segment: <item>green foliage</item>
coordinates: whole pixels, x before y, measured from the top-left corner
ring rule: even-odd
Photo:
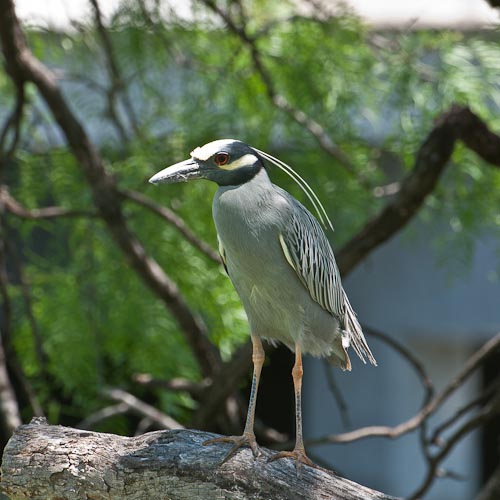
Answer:
[[[245,2],[252,21],[247,27],[250,36],[259,36],[256,44],[275,91],[320,123],[353,163],[352,172],[325,153],[306,129],[271,104],[266,86],[254,66],[250,50],[213,15],[199,8],[190,22],[172,16],[160,23],[154,11],[147,21],[136,2],[125,2],[111,21],[109,33],[140,135],[134,134],[131,118],[122,102],[116,109],[130,139],[124,144],[110,116],[105,89],[110,85],[106,62],[96,31],[89,25],[70,33],[32,31],[28,38],[36,55],[63,74],[64,94],[103,154],[107,169],[116,176],[119,186],[145,193],[160,204],[173,208],[197,235],[215,247],[216,241],[211,215],[212,185],[202,182],[159,189],[146,184],[146,179],[157,170],[186,157],[191,149],[214,138],[232,136],[269,151],[295,167],[319,193],[336,226],[334,246],[340,246],[387,201],[373,196],[373,188],[396,180],[411,168],[418,148],[433,124],[431,120],[455,102],[468,104],[494,127],[499,127],[500,81],[500,47],[482,35],[440,32],[372,33],[349,13],[326,21],[290,15],[290,6],[284,2],[270,12],[268,1]],[[102,222],[95,218],[71,218],[35,223],[9,217],[9,223],[23,253],[24,269],[31,289],[34,312],[43,340],[53,390],[61,390],[71,409],[53,397],[42,379],[32,331],[24,307],[20,285],[10,286],[15,309],[14,342],[28,376],[45,397],[55,421],[64,413],[79,419],[103,405],[99,391],[105,384],[131,387],[131,374],[145,371],[156,377],[200,379],[199,370],[175,320],[127,264]],[[184,240],[175,228],[147,210],[128,201],[123,203],[131,227],[175,282],[193,310],[202,317],[225,359],[249,333],[243,309],[224,271]],[[11,188],[12,194],[28,208],[51,205],[94,211],[90,191],[75,159],[71,155],[37,97],[31,95]],[[430,224],[436,214],[448,221],[461,248],[471,248],[472,237],[490,226],[499,227],[500,173],[486,166],[466,148],[457,149],[454,164],[420,217]],[[185,395],[161,395],[162,408],[176,418],[186,421],[194,403]],[[302,193],[278,171],[272,178],[302,200]],[[4,75],[0,75],[0,91],[11,98],[13,93]],[[129,433],[126,423],[118,418],[107,424]],[[391,169],[382,158],[392,158]]]

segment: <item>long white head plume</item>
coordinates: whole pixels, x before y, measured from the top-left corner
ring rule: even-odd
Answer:
[[[282,161],[265,152],[253,147],[253,149],[261,155],[265,159],[286,173],[302,190],[306,195],[313,206],[321,223],[322,223],[325,228],[329,227],[332,231],[334,230],[333,225],[324,207],[315,192],[301,176],[291,167],[289,165]]]

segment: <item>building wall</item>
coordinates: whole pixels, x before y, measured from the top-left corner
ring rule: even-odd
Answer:
[[[499,259],[496,240],[487,238],[477,242],[470,267],[463,267],[461,271],[440,261],[440,256],[433,248],[432,229],[415,222],[412,227],[379,248],[350,275],[345,286],[362,323],[377,329],[401,341],[424,364],[438,391],[462,368],[470,355],[483,343],[500,330],[500,284],[498,278]],[[367,425],[395,425],[413,416],[421,405],[424,393],[415,371],[397,354],[379,341],[367,338],[379,363],[378,367],[365,366],[355,360],[351,374],[334,370],[334,377],[347,403],[352,429]],[[343,475],[363,484],[396,496],[407,496],[415,490],[425,475],[425,464],[419,445],[419,435],[415,432],[396,440],[373,438],[346,445],[332,445],[310,448],[310,454],[324,460]],[[306,439],[344,431],[338,408],[328,387],[323,364],[318,360],[308,359],[305,365],[304,398],[304,419]],[[459,481],[448,478],[439,479],[425,498],[435,500],[471,500],[480,487],[481,473],[481,445],[479,432],[475,432],[462,441],[444,464],[445,468],[464,479]],[[477,373],[443,408],[430,422],[439,422],[478,395],[482,381]]]

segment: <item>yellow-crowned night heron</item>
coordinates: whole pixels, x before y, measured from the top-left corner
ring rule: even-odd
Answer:
[[[249,320],[253,345],[253,357],[254,371],[246,425],[242,436],[221,437],[204,443],[229,442],[234,444],[223,461],[228,460],[243,445],[249,445],[256,457],[258,449],[253,429],[256,397],[264,356],[261,338],[282,342],[295,352],[295,363],[292,371],[295,393],[296,417],[296,443],[293,452],[279,452],[271,458],[293,457],[299,470],[301,463],[312,465],[304,450],[301,411],[302,353],[325,357],[333,364],[347,371],[352,368],[346,349],[351,345],[364,363],[364,356],[375,366],[375,360],[366,342],[359,323],[343,288],[331,246],[319,223],[306,208],[288,193],[271,182],[266,169],[266,163],[274,164],[293,178],[307,194],[323,223],[331,224],[325,211],[314,192],[292,168],[268,154],[239,141],[227,139],[214,141],[192,151],[191,158],[160,171],[150,179],[151,183],[172,183],[201,178],[216,182],[219,187],[214,197],[212,209],[219,242],[219,250],[227,272],[242,301]]]

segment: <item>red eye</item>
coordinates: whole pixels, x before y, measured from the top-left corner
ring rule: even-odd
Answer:
[[[214,160],[217,166],[222,166],[228,163],[229,159],[229,154],[225,152],[220,152],[215,155]]]

